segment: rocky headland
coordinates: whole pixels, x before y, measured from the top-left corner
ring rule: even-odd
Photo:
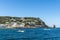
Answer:
[[[41,18],[29,17],[17,17],[5,16],[0,16],[0,27],[11,28],[49,28],[45,23],[45,22],[40,19]]]

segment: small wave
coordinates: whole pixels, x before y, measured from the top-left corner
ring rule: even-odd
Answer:
[[[43,29],[46,30],[52,30],[50,29]]]

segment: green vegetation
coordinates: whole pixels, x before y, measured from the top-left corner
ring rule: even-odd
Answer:
[[[8,21],[8,23],[15,22],[19,24],[21,23],[25,23],[25,25],[31,24],[38,25],[42,25],[44,27],[49,27],[44,23],[46,22],[43,22],[40,18],[30,17],[16,17],[4,16],[0,16],[0,24],[6,24]]]

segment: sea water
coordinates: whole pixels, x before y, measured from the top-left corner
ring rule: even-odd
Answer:
[[[60,40],[60,28],[16,28],[14,29],[0,29],[0,40]],[[19,32],[19,30],[20,30],[20,31]],[[22,33],[22,31],[23,31],[23,32]]]

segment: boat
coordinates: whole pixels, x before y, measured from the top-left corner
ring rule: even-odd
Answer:
[[[18,32],[24,32],[24,30],[18,30]]]

